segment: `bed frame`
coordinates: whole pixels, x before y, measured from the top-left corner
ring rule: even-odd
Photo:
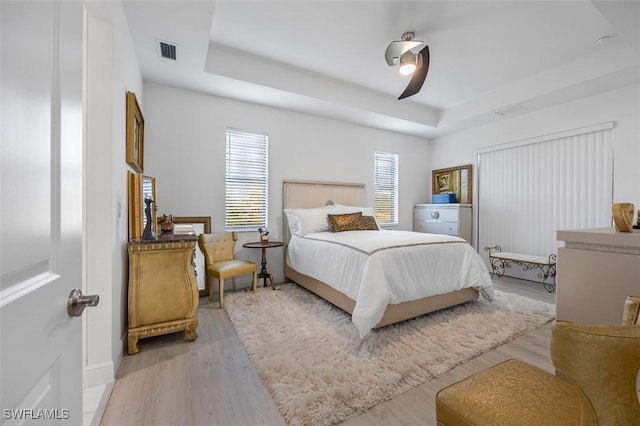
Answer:
[[[291,180],[283,180],[283,200],[284,208],[310,208],[321,207],[330,202],[347,205],[358,206],[366,206],[366,193],[364,184],[356,183]],[[374,328],[378,328],[442,309],[477,299],[479,295],[478,291],[472,288],[468,288],[448,293],[393,305],[388,305],[382,319]],[[311,277],[300,273],[287,265],[285,259],[285,277],[312,292],[348,313],[352,315],[355,305],[355,301],[326,284]],[[286,217],[283,213],[285,242],[287,245],[290,235]]]

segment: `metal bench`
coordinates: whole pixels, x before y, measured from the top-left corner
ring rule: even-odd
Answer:
[[[506,269],[511,267],[514,264],[522,267],[524,271],[539,269],[538,278],[542,279],[542,283],[546,290],[551,293],[555,291],[556,285],[556,254],[551,254],[547,257],[508,252],[502,252],[501,246],[497,245],[493,247],[485,247],[484,250],[489,252],[489,258],[492,269],[491,276],[500,277],[504,275]],[[546,280],[551,278],[554,283],[547,283]]]

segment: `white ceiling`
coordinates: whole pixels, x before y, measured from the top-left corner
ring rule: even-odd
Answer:
[[[509,115],[522,114],[554,104],[627,85],[640,81],[640,1],[622,1],[430,1],[360,0],[329,1],[293,0],[238,0],[210,1],[124,0],[124,8],[144,80],[230,98],[304,112],[404,133],[430,138],[460,129],[504,118],[498,111],[513,110]],[[384,52],[390,41],[399,40],[404,31],[414,31],[417,38],[430,46],[431,62],[426,81],[420,93],[401,101],[396,99],[410,80],[385,63]],[[177,45],[177,61],[159,57],[157,39]],[[603,43],[595,43],[602,36],[611,36]]]

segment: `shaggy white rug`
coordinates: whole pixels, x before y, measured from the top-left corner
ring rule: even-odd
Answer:
[[[494,302],[481,300],[427,315],[374,331],[361,341],[349,315],[295,284],[284,284],[276,292],[269,288],[259,288],[256,293],[247,292],[225,295],[225,308],[248,355],[287,422],[292,425],[331,425],[367,410],[378,403],[388,400],[516,337],[541,326],[553,319],[556,310],[553,305],[497,290]]]

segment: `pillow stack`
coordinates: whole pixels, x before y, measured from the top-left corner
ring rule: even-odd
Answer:
[[[291,234],[299,236],[303,236],[309,233],[330,231],[333,232],[339,232],[351,230],[377,230],[381,229],[375,217],[374,209],[370,207],[361,207],[340,205],[336,204],[318,208],[304,209],[285,209],[284,212],[286,214],[289,228]]]

